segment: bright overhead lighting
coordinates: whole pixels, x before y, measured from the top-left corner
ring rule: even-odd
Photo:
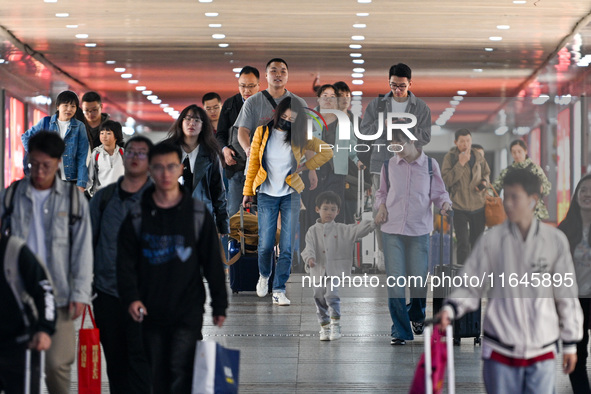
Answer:
[[[222,26],[222,24],[209,24],[209,27],[212,28],[221,28]]]
[[[114,60],[107,60],[105,63],[109,65],[115,64],[117,62]]]
[[[204,14],[206,15],[204,16],[211,17],[216,17],[220,14],[216,12],[208,12]]]
[[[365,17],[369,16],[369,13],[357,13],[356,16],[361,17]]]
[[[507,133],[509,129],[508,128],[507,126],[502,126],[498,128],[497,128],[494,133],[499,136],[501,136]]]
[[[214,0],[199,0],[200,3],[210,3]]]
[[[138,91],[142,91],[146,90],[146,87],[144,86],[138,86],[134,88]]]
[[[213,33],[212,38],[217,39],[224,39],[226,36],[223,34],[214,34]]]
[[[69,13],[56,13],[55,16],[59,18],[65,18],[69,17]]]
[[[126,69],[125,68],[117,67],[119,68],[115,68],[114,71],[120,73],[122,73],[126,71]]]
[[[373,1],[371,0],[358,0],[358,3],[366,3],[364,4],[370,3]]]
[[[483,49],[488,52],[491,52],[495,49],[488,47]]]
[[[506,30],[510,29],[510,26],[508,25],[497,25],[496,28],[500,30]]]
[[[364,74],[362,73],[352,73],[351,76],[353,78],[363,78]]]
[[[66,28],[74,29],[78,28],[78,25],[73,24],[71,25],[66,25]]]
[[[356,36],[352,36],[351,39],[356,41],[360,41],[365,40],[365,37],[360,35],[354,35]]]
[[[368,27],[365,25],[367,24],[358,23],[357,24],[353,24],[354,29],[355,28],[359,28],[360,29]]]
[[[457,95],[459,96],[455,96],[454,95],[453,100],[457,101],[461,101],[465,98],[463,96]]]
[[[128,83],[132,84],[136,84],[140,81],[139,80],[135,80],[136,79],[132,80],[128,80]]]
[[[169,107],[169,104],[160,104],[160,107],[163,108]]]
[[[236,73],[240,73],[242,69],[241,67],[237,67],[239,68],[234,68],[233,67],[232,72]]]
[[[352,80],[352,83],[355,85],[361,85],[365,82],[362,80]]]
[[[158,96],[156,95],[149,95],[148,94],[147,99],[151,101],[153,100],[157,100],[158,98]]]
[[[45,3],[57,3],[57,0],[44,0]]]
[[[174,108],[170,107],[167,107],[163,109],[164,112],[169,113],[174,111]]]
[[[238,74],[237,72],[235,75],[236,78],[239,78],[240,76],[239,72]]]
[[[217,45],[222,48],[226,48],[230,45],[227,43],[221,43]]]
[[[362,54],[360,53],[350,53],[350,57],[357,58],[362,57]]]
[[[88,34],[76,34],[75,37],[79,39],[84,39],[88,38]]]
[[[525,4],[528,3],[524,0],[514,0],[513,3],[516,4]]]
[[[349,47],[351,49],[361,49],[362,47],[362,45],[358,44],[350,44]]]
[[[463,95],[467,95],[467,91],[463,90],[459,90],[458,92],[457,90],[457,94],[463,96]]]
[[[125,74],[121,74],[121,77],[125,79],[131,78],[132,76],[132,74],[130,73],[123,73]]]
[[[86,42],[85,47],[95,47],[98,45],[95,43],[87,43]]]
[[[363,92],[361,91],[352,91],[352,96],[362,96],[363,94]]]
[[[483,69],[473,69],[474,72],[478,72],[479,73],[483,72]]]
[[[450,100],[450,104],[454,106],[456,106],[460,104],[460,102],[456,100],[452,100],[451,102]]]
[[[156,105],[157,105],[161,104],[162,100],[160,99],[154,99],[156,100],[151,100],[152,103]]]
[[[154,92],[150,90],[145,90],[141,92],[143,93],[142,94],[147,96],[152,94]]]
[[[1,64],[5,63],[5,59],[0,58],[0,64]]]
[[[353,72],[357,73],[361,73],[365,72],[365,69],[363,68],[355,68],[354,67]]]
[[[488,40],[495,41],[502,41],[503,38],[499,36],[492,36],[488,38],[490,39]]]
[[[364,60],[362,59],[354,59],[351,61],[355,64],[364,64]]]

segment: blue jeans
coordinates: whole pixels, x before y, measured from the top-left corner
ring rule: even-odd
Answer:
[[[258,227],[259,232],[258,255],[259,273],[265,277],[269,277],[271,274],[272,255],[275,243],[275,238],[279,213],[281,213],[281,228],[279,245],[280,253],[277,262],[273,284],[273,292],[285,292],[285,284],[289,278],[290,274],[292,259],[292,249],[295,242],[295,238],[299,216],[300,206],[300,195],[297,193],[292,193],[288,195],[279,197],[274,197],[260,192],[257,197],[258,201]]]
[[[382,233],[386,273],[389,278],[388,289],[388,304],[392,322],[391,337],[407,340],[415,339],[409,322],[423,322],[425,318],[426,296],[427,289],[426,282],[430,241],[429,234],[418,236],[410,236]],[[395,278],[406,277],[406,285],[410,285],[411,295],[411,303],[409,308],[406,304],[405,288],[393,286]],[[423,281],[414,280],[408,277],[421,277]],[[397,283],[404,284],[403,280],[398,280]]]
[[[238,212],[243,199],[243,190],[245,179],[245,174],[241,171],[232,175],[232,177],[228,178],[227,195],[227,206],[229,218]]]
[[[516,393],[529,394],[551,394],[555,393],[556,360],[552,359],[538,362],[527,367],[512,367],[490,359],[484,359],[483,364],[483,377],[484,383],[487,393],[494,394]]]

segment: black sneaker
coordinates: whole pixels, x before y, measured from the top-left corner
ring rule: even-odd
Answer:
[[[399,346],[406,345],[406,341],[402,339],[394,338],[393,337],[390,344],[394,346]]]
[[[413,333],[416,335],[420,335],[423,333],[424,329],[424,323],[411,322]]]

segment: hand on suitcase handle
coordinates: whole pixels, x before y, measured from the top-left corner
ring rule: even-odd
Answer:
[[[453,217],[453,211],[450,204],[446,202],[443,205],[439,212],[440,214],[440,215],[448,217]]]
[[[46,333],[42,331],[38,331],[32,338],[29,344],[29,348],[38,351],[44,351],[48,350],[51,346],[51,337]]]

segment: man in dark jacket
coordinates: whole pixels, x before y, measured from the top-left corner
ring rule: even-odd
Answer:
[[[201,333],[206,296],[203,276],[208,282],[214,324],[221,327],[225,319],[225,311],[228,305],[224,271],[219,248],[211,245],[219,245],[219,240],[213,218],[203,203],[192,198],[189,192],[179,186],[178,179],[182,174],[180,146],[162,141],[152,149],[149,158],[150,170],[155,184],[145,191],[139,204],[128,213],[119,231],[117,251],[117,278],[119,294],[133,319],[143,323],[144,344],[152,369],[152,393],[190,393],[196,342],[202,339]]]
[[[4,390],[8,394],[25,392],[25,366],[27,349],[32,349],[30,364],[31,372],[31,392],[35,391],[40,392],[41,377],[39,352],[51,348],[51,336],[55,331],[56,318],[55,313],[55,304],[52,287],[47,274],[35,256],[22,240],[14,237],[0,236],[0,373],[0,392]],[[37,320],[31,312],[34,309],[36,312]],[[28,296],[23,298],[23,292]]]
[[[109,119],[109,115],[105,113],[102,113],[102,101],[100,95],[97,93],[92,91],[84,94],[81,101],[81,108],[85,118],[87,126],[87,130],[89,137],[90,151],[101,145],[100,138],[100,128],[104,122]]]
[[[222,148],[226,165],[226,175],[229,181],[227,196],[228,202],[228,213],[230,217],[238,212],[240,204],[242,200],[242,191],[245,179],[244,172],[244,159],[240,164],[236,162],[237,148],[242,150],[240,146],[235,147],[231,146],[232,132],[237,133],[233,126],[244,103],[248,98],[258,92],[260,85],[259,80],[260,74],[256,68],[249,66],[244,66],[240,72],[238,80],[239,93],[226,100],[223,104],[216,134],[216,138]]]
[[[124,162],[125,174],[115,183],[107,186],[98,191],[90,203],[90,210],[93,233],[94,257],[94,289],[96,296],[93,303],[97,326],[101,331],[100,337],[107,363],[107,372],[109,379],[110,392],[114,394],[141,393],[149,392],[150,369],[143,349],[140,324],[132,320],[127,311],[127,306],[122,303],[117,290],[116,263],[118,230],[131,207],[139,203],[142,193],[153,183],[148,176],[148,155],[153,143],[145,136],[135,136],[126,142],[124,154]]]

